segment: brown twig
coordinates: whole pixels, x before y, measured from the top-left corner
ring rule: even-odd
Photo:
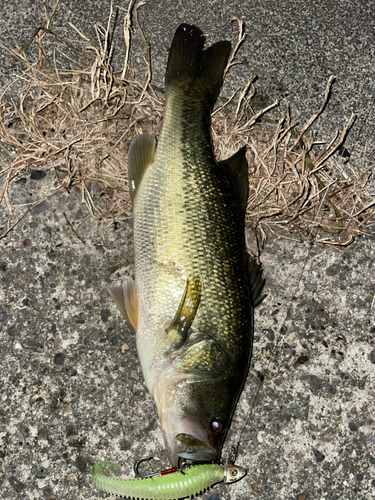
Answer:
[[[78,234],[75,229],[73,225],[68,219],[64,211],[63,214],[66,220],[67,224],[68,224],[72,231],[79,240],[84,244],[86,243]]]
[[[304,135],[306,132],[316,120],[323,111],[328,101],[332,85],[335,78],[334,76],[330,76],[327,83],[323,100],[320,108],[316,114],[311,118],[302,130],[298,136],[295,140],[291,148],[292,149],[294,149],[298,144],[300,140]]]

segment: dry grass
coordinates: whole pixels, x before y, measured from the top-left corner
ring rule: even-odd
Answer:
[[[145,131],[159,135],[164,107],[164,96],[154,91],[150,83],[150,49],[145,40],[138,22],[137,12],[142,2],[134,6],[132,0],[124,14],[124,39],[126,54],[123,68],[118,72],[113,71],[110,24],[112,11],[107,27],[97,26],[97,44],[84,49],[50,30],[49,25],[55,9],[46,18],[45,27],[36,30],[34,41],[39,45],[38,61],[29,61],[24,50],[11,53],[25,64],[26,71],[17,78],[23,83],[23,91],[17,103],[9,99],[10,86],[2,88],[0,98],[0,125],[1,153],[6,166],[0,172],[3,182],[0,200],[7,207],[8,219],[3,238],[38,202],[20,212],[12,206],[12,180],[27,169],[52,170],[58,182],[58,190],[69,190],[74,186],[80,186],[83,200],[93,217],[108,223],[118,222],[131,216],[127,182],[126,155],[131,139]],[[212,127],[214,145],[218,160],[227,157],[244,145],[248,147],[250,194],[246,221],[261,243],[270,232],[291,239],[311,239],[333,245],[349,244],[357,234],[365,234],[369,229],[375,201],[366,188],[374,165],[361,172],[349,164],[342,165],[334,154],[342,144],[353,121],[352,117],[343,131],[337,134],[329,144],[320,148],[320,154],[314,154],[316,146],[309,128],[322,111],[328,99],[332,78],[328,83],[322,106],[301,132],[297,131],[288,110],[277,122],[265,118],[266,111],[276,107],[277,103],[258,113],[253,112],[251,101],[254,90],[251,76],[234,107],[232,98],[214,111]],[[144,82],[137,81],[129,65],[131,25],[134,18],[145,44],[146,60]],[[57,67],[55,54],[62,48],[75,59],[79,56],[91,64],[86,68],[79,68],[72,62],[69,70]],[[101,202],[99,207],[93,200],[87,185],[96,182],[100,187]],[[243,39],[243,25],[238,19],[239,39],[228,68],[236,63],[235,53]],[[54,39],[54,45],[47,50],[43,41],[47,35]],[[84,43],[89,40],[75,28]]]

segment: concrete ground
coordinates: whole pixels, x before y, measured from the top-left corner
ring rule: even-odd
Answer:
[[[134,460],[152,454],[163,459],[163,441],[155,408],[142,379],[133,332],[121,318],[106,291],[107,284],[121,284],[133,269],[131,220],[123,226],[107,227],[92,219],[81,202],[79,190],[53,196],[33,210],[6,238],[0,241],[0,498],[15,500],[98,498],[108,497],[90,487],[89,472],[94,461],[108,459],[121,463],[129,473]],[[250,469],[246,478],[234,486],[219,485],[202,496],[206,499],[312,500],[335,499],[370,499],[375,497],[375,236],[358,237],[350,247],[333,250],[290,240],[269,238],[262,255],[268,298],[257,310],[254,352],[251,370],[223,452],[224,459],[243,430],[237,463]],[[239,53],[246,64],[233,71],[223,92],[227,94],[245,81],[253,70],[259,76],[255,106],[259,109],[277,99],[294,107],[303,122],[319,108],[326,81],[332,73],[337,79],[327,111],[314,127],[320,139],[329,139],[336,128],[344,125],[352,110],[359,116],[345,145],[357,167],[370,165],[375,160],[374,123],[374,5],[372,1],[293,1],[267,2],[212,1],[158,2],[150,0],[140,11],[140,19],[152,48],[155,82],[160,85],[172,34],[180,22],[194,22],[209,35],[209,42],[225,38],[235,41],[236,29],[227,19],[236,16],[246,21],[249,37]],[[22,45],[43,22],[44,1],[24,1],[0,4],[0,41],[9,46]],[[62,1],[50,28],[64,34],[68,21],[94,37],[93,24],[106,23],[110,2]],[[13,179],[12,204],[26,204],[50,192],[56,185],[53,175],[29,171]],[[3,84],[10,81],[19,64],[3,50],[0,55],[0,77]],[[264,383],[253,409],[252,402],[259,384],[259,375],[268,368]],[[0,234],[6,222],[6,210],[0,205]],[[140,42],[134,45],[139,64],[143,53]],[[121,29],[116,47],[121,62]],[[92,196],[99,201],[100,193],[92,187]],[[74,233],[68,222],[75,223]],[[299,239],[295,232],[288,236]]]

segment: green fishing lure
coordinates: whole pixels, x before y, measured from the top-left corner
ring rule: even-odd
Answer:
[[[160,475],[156,477],[141,478],[124,480],[113,476],[121,474],[121,468],[118,464],[102,461],[104,462],[98,462],[92,467],[91,478],[92,484],[97,488],[108,493],[122,497],[128,498],[150,500],[176,500],[197,495],[201,493],[205,490],[220,482],[231,483],[238,481],[246,475],[246,469],[235,465],[222,466],[218,464],[210,464],[194,465],[189,467],[185,470]]]

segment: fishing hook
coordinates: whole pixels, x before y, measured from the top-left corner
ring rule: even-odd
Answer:
[[[146,475],[143,475],[139,473],[139,467],[141,463],[154,459],[154,457],[153,456],[149,456],[135,461],[133,467],[134,472],[136,477],[139,478],[146,478],[158,476],[160,473],[160,471]]]
[[[185,475],[184,471],[189,465],[185,462],[181,460],[183,460],[180,456],[179,458],[177,467],[165,470],[155,472],[150,474],[142,475],[139,471],[139,467],[141,463],[154,459],[153,455],[134,461],[133,467],[134,473],[136,477],[141,479],[155,477],[161,475],[165,475],[170,473],[178,471]]]

